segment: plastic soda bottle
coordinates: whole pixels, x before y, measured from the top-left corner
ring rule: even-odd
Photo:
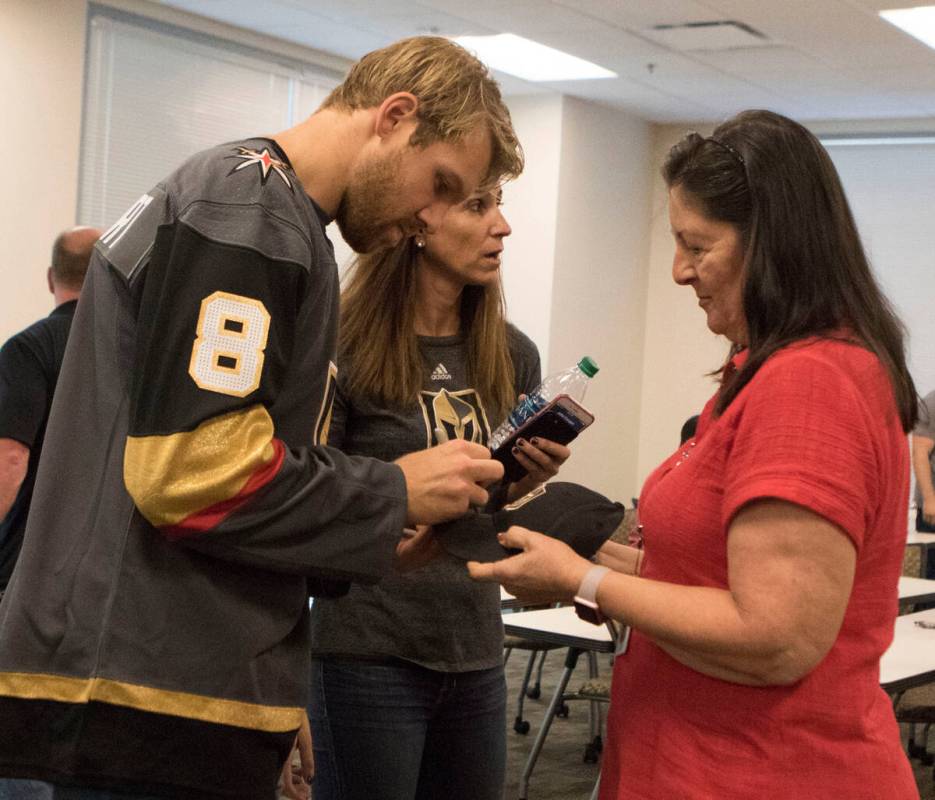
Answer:
[[[576,365],[560,372],[549,375],[541,384],[516,405],[506,418],[491,435],[488,445],[494,451],[504,442],[522,425],[538,411],[559,395],[567,395],[582,403],[590,379],[599,371],[598,365],[589,356],[584,356]]]

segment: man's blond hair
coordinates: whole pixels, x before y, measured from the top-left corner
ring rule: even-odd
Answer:
[[[411,145],[424,146],[436,141],[456,142],[481,125],[486,125],[491,134],[492,154],[486,185],[491,186],[519,175],[523,168],[523,154],[498,87],[484,64],[462,47],[443,37],[421,36],[408,38],[366,55],[352,67],[343,83],[334,89],[322,104],[322,108],[352,110],[376,107],[395,92],[409,92],[418,98],[419,125],[411,140]]]

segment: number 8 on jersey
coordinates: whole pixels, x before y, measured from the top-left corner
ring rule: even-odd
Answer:
[[[197,385],[205,390],[243,398],[259,386],[269,328],[270,316],[262,302],[255,299],[218,291],[205,298],[201,304],[195,339],[189,369],[189,373]]]

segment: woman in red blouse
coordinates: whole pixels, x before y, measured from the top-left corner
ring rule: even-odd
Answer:
[[[658,467],[646,482],[639,503],[645,545],[643,553],[621,545],[605,545],[595,567],[555,540],[517,527],[504,534],[504,543],[525,552],[494,564],[469,564],[474,578],[499,581],[515,594],[553,592],[634,627],[627,654],[616,659],[600,798],[637,798],[906,800],[919,797],[888,698],[879,686],[879,660],[892,638],[907,524],[909,461],[906,435],[916,420],[916,393],[906,368],[901,325],[875,282],[835,169],[818,140],[801,125],[774,113],[752,110],[719,126],[710,138],[692,133],[672,149],[664,167],[675,248],[673,279],[694,290],[711,330],[733,343],[718,390],[701,415],[695,436]]]

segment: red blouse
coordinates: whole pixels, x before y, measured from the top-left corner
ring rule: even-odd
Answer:
[[[647,480],[639,504],[645,544],[644,577],[686,585],[728,588],[727,535],[733,517],[746,503],[761,498],[778,498],[808,508],[843,529],[857,551],[856,576],[841,629],[831,651],[811,673],[792,686],[749,687],[709,677],[679,663],[637,631],[632,634],[628,653],[616,659],[600,798],[807,800],[841,797],[850,800],[906,800],[919,797],[911,769],[901,747],[891,703],[879,685],[879,660],[892,639],[898,604],[897,589],[907,530],[909,455],[887,374],[873,353],[841,341],[812,339],[783,349],[770,358],[718,419],[713,416],[714,398],[707,404],[699,421],[696,438],[668,458]]]

